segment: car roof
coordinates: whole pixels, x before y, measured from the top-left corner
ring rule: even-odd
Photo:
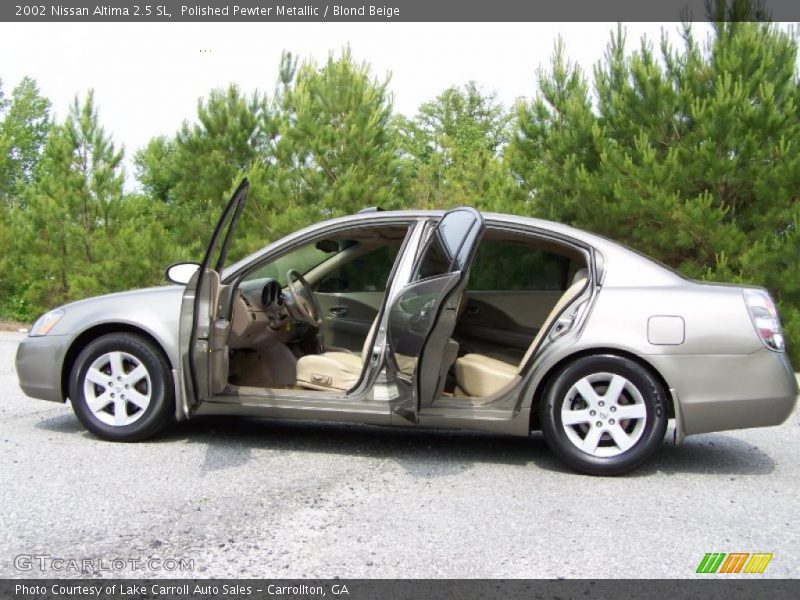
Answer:
[[[491,225],[516,224],[526,226],[540,230],[553,232],[588,244],[601,251],[621,249],[631,252],[631,250],[624,247],[614,241],[599,235],[561,223],[538,218],[502,213],[479,211],[486,221]],[[338,221],[345,222],[352,222],[356,220],[366,221],[407,219],[412,220],[430,218],[439,218],[445,214],[445,210],[410,209],[412,210],[403,210],[381,211],[366,213],[358,213],[323,222],[333,224]]]

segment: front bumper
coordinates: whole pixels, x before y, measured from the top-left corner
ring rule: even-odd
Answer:
[[[683,432],[687,435],[717,431],[779,425],[785,421],[795,408],[798,398],[798,384],[785,353],[773,352],[765,348],[751,355],[719,355],[691,356],[667,355],[656,358],[652,361],[674,391],[674,398],[678,403]]]
[[[39,337],[27,337],[18,346],[15,363],[20,386],[24,393],[30,397],[59,402],[64,402],[66,398],[66,391],[62,387],[62,369],[65,357],[71,341],[71,336],[48,335]]]

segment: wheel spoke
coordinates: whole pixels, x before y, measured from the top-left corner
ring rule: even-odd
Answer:
[[[576,383],[575,386],[578,391],[585,401],[590,404],[595,404],[599,400],[599,396],[598,396],[590,382],[585,377]]]
[[[582,448],[585,452],[594,453],[597,448],[602,435],[602,431],[599,427],[591,426],[584,439],[582,444]]]
[[[616,444],[623,452],[629,449],[633,445],[634,441],[622,428],[619,424],[616,424],[607,429]]]
[[[148,375],[146,368],[140,364],[132,371],[123,377],[123,383],[133,386]]]
[[[591,419],[588,408],[581,410],[569,410],[562,413],[562,423],[567,426],[591,422]]]
[[[103,373],[95,368],[89,368],[86,374],[86,379],[91,382],[104,388],[106,387],[109,381],[109,376]]]
[[[90,409],[95,413],[100,412],[110,404],[113,400],[110,395],[107,391],[102,394],[93,398],[87,398],[87,403]]]
[[[604,400],[610,404],[618,402],[621,393],[627,381],[625,378],[619,375],[614,375],[604,395]]]
[[[128,419],[126,403],[127,402],[120,397],[117,397],[114,401],[114,414],[115,426],[124,425]]]
[[[627,419],[641,419],[646,417],[646,408],[644,404],[633,404],[629,405],[621,405],[617,407],[616,416],[619,420]]]
[[[139,408],[144,410],[149,406],[150,398],[133,389],[126,390],[125,396],[124,397]]]
[[[121,377],[125,376],[122,353],[120,352],[112,352],[109,356],[112,374],[114,378]]]

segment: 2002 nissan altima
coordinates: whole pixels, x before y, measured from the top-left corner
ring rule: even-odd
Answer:
[[[793,410],[798,392],[773,301],[765,289],[694,282],[607,239],[556,223],[460,208],[445,213],[422,211],[380,212],[374,210],[317,224],[285,237],[233,265],[225,263],[249,184],[242,182],[217,225],[202,264],[180,263],[167,269],[167,278],[178,285],[107,295],[66,305],[41,316],[19,347],[16,364],[22,390],[32,397],[62,402],[69,398],[77,417],[93,434],[109,440],[134,441],[150,437],[170,422],[201,414],[261,416],[439,428],[464,428],[524,436],[540,428],[553,451],[575,469],[594,474],[617,474],[638,466],[660,446],[672,417],[676,440],[693,433],[781,424]]]

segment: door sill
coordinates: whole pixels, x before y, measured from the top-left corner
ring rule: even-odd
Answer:
[[[276,399],[301,401],[308,400],[324,400],[339,401],[345,398],[344,393],[334,393],[326,391],[306,389],[295,386],[289,386],[278,388],[266,388],[247,386],[238,386],[228,384],[221,393],[213,397],[211,401],[228,403],[259,402],[270,403]]]

